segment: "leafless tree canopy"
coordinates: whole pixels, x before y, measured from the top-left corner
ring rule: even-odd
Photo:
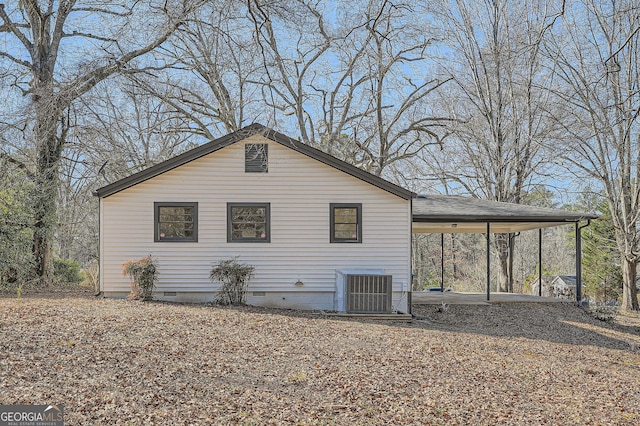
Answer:
[[[36,265],[35,274],[45,282],[51,279],[51,258],[53,235],[57,227],[56,200],[59,187],[60,163],[74,122],[71,108],[74,103],[110,76],[122,72],[132,72],[137,65],[134,61],[148,54],[165,42],[186,19],[192,7],[188,2],[137,2],[130,6],[125,4],[115,5],[107,1],[78,2],[74,0],[48,1],[25,0],[8,5],[0,4],[0,30],[5,37],[0,53],[0,74],[5,82],[5,96],[11,99],[10,108],[4,110],[3,122],[9,130],[18,130],[25,139],[22,147],[27,158],[21,158],[10,146],[0,152],[2,156],[29,172],[35,184],[31,199],[34,212],[33,235],[33,249]]]
[[[439,191],[525,204],[539,187],[561,191],[567,175],[603,192],[612,215],[625,278],[624,305],[634,309],[639,217],[638,68],[640,17],[638,0],[524,0],[445,1],[363,0],[344,2],[329,0],[212,0],[147,0],[119,3],[103,0],[25,0],[0,4],[0,160],[8,183],[20,176],[30,183],[20,188],[12,186],[12,195],[24,193],[30,213],[27,226],[35,259],[33,274],[46,282],[51,276],[51,252],[85,261],[97,256],[95,208],[91,190],[254,122],[266,124],[360,167],[417,191]],[[507,289],[507,236],[496,236],[494,247],[499,262],[498,289]],[[427,241],[417,252],[428,253]]]
[[[583,2],[572,2],[570,6],[572,13],[564,19],[564,25],[547,41],[546,51],[551,61],[554,82],[548,87],[555,99],[556,108],[551,115],[563,129],[562,149],[557,151],[575,174],[598,183],[608,203],[614,226],[618,248],[623,257],[622,266],[624,285],[622,306],[637,310],[636,266],[639,259],[640,234],[638,228],[640,209],[640,146],[638,142],[640,103],[640,46],[638,35],[640,28],[640,5],[633,1],[609,1],[599,2],[588,0]]]

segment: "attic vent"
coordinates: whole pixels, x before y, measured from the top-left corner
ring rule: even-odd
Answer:
[[[249,144],[245,144],[245,172],[265,173],[268,172],[268,144]]]
[[[346,311],[349,313],[392,313],[392,275],[347,275],[347,302]]]

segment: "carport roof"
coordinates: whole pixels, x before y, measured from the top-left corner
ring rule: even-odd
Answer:
[[[441,195],[420,195],[413,199],[413,233],[485,233],[487,224],[490,223],[491,233],[508,233],[561,225],[597,218],[597,215],[581,212],[574,212],[557,209],[485,200],[468,197]]]

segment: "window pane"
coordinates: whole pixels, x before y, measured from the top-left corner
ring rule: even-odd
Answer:
[[[232,241],[237,240],[268,240],[268,207],[262,206],[230,206],[230,237]]]
[[[341,239],[357,239],[357,224],[335,224],[335,237]]]
[[[357,231],[357,224],[336,224],[335,227],[336,231],[356,233]]]
[[[194,208],[190,206],[158,206],[158,225],[159,239],[192,238],[194,235]]]
[[[330,205],[331,221],[331,233],[330,238],[331,242],[361,242],[362,238],[361,233],[362,229],[361,218],[361,203],[347,204],[336,204]]]
[[[337,208],[334,210],[335,218],[335,223],[357,223],[357,208]]]
[[[233,222],[241,222],[245,223],[249,222],[253,223],[258,222],[266,222],[266,209],[257,207],[245,207],[247,208],[233,207],[232,212]]]

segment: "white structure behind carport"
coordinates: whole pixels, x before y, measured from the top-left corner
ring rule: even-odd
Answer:
[[[490,300],[490,233],[501,233],[513,235],[522,231],[539,229],[539,264],[541,265],[542,228],[564,225],[574,223],[576,230],[576,274],[577,280],[576,297],[579,302],[582,298],[581,291],[581,229],[587,226],[592,219],[596,219],[597,215],[581,212],[573,212],[556,209],[477,199],[469,197],[436,195],[422,195],[414,198],[412,207],[413,215],[412,232],[416,234],[423,233],[485,233],[487,244],[487,273],[486,290],[487,300]]]

